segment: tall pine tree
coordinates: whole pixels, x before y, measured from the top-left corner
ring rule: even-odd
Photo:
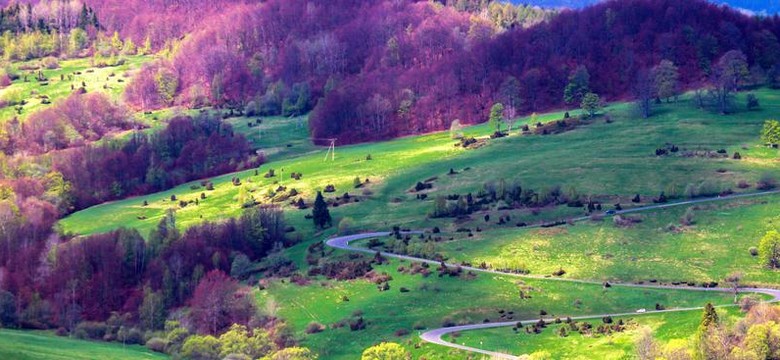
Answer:
[[[314,223],[318,228],[325,228],[326,224],[329,226],[331,225],[332,221],[330,214],[321,192],[318,192],[316,199],[314,203],[312,214]]]

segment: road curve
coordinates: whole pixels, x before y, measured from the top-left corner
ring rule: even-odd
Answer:
[[[535,318],[508,322],[483,323],[433,329],[420,335],[421,339],[427,342],[502,359],[519,359],[519,357],[508,354],[471,347],[442,340],[443,336],[451,333],[463,331],[514,326],[519,322],[539,321]],[[778,194],[780,190],[732,195],[653,205],[618,211],[614,211],[614,215],[638,212],[704,203]],[[326,244],[331,247],[342,250],[371,254],[376,254],[375,250],[350,246],[350,242],[365,239],[389,236],[391,231],[365,233],[336,237],[326,240]],[[508,276],[556,281],[601,285],[603,282],[595,281],[542,276],[540,275],[516,274],[468,266],[461,266],[463,270]],[[711,288],[680,286],[652,285],[643,285],[627,283],[609,283],[613,286],[622,287],[698,291],[731,292],[729,288]],[[771,296],[770,302],[780,302],[780,289],[762,288],[740,288],[740,292],[747,292],[763,294]],[[385,252],[380,252],[382,256],[405,260],[437,265],[442,262],[416,257]],[[571,317],[575,320],[598,319],[607,316],[632,316],[643,315],[633,312],[628,313],[616,313]],[[703,307],[689,307],[650,311],[643,314],[699,310]],[[403,234],[421,234],[421,231],[410,231]],[[581,221],[588,219],[588,217],[581,217],[572,220]],[[459,266],[458,264],[444,263],[448,266]],[[550,322],[555,320],[548,317],[545,321]],[[533,225],[528,227],[537,227],[540,225]]]

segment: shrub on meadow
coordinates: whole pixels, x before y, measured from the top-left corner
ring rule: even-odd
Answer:
[[[41,62],[42,66],[46,68],[47,69],[56,69],[60,67],[58,60],[58,59],[52,56],[42,58]]]
[[[155,352],[164,353],[168,343],[167,341],[161,338],[157,337],[154,337],[150,339],[145,344],[147,348]]]
[[[777,181],[775,177],[768,173],[764,173],[756,183],[756,189],[764,191],[775,189],[777,186]]]
[[[306,326],[305,330],[305,334],[313,334],[321,332],[326,328],[321,324],[317,322],[311,322]]]

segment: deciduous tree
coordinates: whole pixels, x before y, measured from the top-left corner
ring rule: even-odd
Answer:
[[[761,238],[758,249],[759,253],[759,258],[762,265],[771,268],[776,268],[780,267],[780,233],[775,230],[770,230]]]
[[[780,142],[780,123],[776,120],[766,120],[761,131],[761,141],[767,145],[772,146],[777,146]]]
[[[521,89],[521,85],[519,81],[513,76],[507,76],[502,83],[499,89],[499,95],[500,101],[504,104],[506,108],[518,109],[522,106],[522,101],[520,95]]]
[[[679,92],[679,69],[671,60],[663,60],[653,68],[650,75],[653,79],[654,90],[657,97],[661,99],[666,99],[668,103],[672,98],[676,98]]]
[[[220,358],[220,343],[218,339],[210,335],[200,336],[202,335],[192,335],[185,340],[181,350],[181,355],[187,359],[198,360],[216,360]]]
[[[503,122],[504,105],[500,103],[496,103],[490,108],[489,120],[489,124],[494,128],[496,133],[501,133],[501,126]]]
[[[162,329],[165,323],[166,315],[166,310],[164,300],[162,294],[153,291],[150,287],[146,286],[144,289],[144,296],[142,304],[138,311],[141,323],[145,329],[152,330],[157,330]]]
[[[362,355],[361,360],[410,360],[411,356],[409,352],[400,345],[395,343],[384,342],[366,349]]]
[[[652,101],[654,93],[654,83],[649,72],[643,69],[638,72],[636,83],[634,89],[634,94],[636,98],[636,106],[643,118],[647,118],[650,117],[652,108]]]
[[[196,329],[201,333],[216,334],[232,323],[245,323],[252,314],[246,311],[251,308],[251,299],[247,298],[248,294],[240,293],[238,283],[219,270],[213,270],[203,278],[195,289],[191,302],[191,319]]]
[[[725,279],[726,283],[730,286],[734,295],[734,303],[737,303],[738,299],[738,294],[740,285],[743,278],[744,274],[741,272],[736,271],[729,274]]]
[[[273,354],[262,358],[261,360],[317,360],[318,356],[307,348],[299,347],[288,347],[277,352]]]
[[[600,97],[596,94],[591,92],[592,93],[588,93],[582,98],[581,107],[591,118],[602,109],[601,101]]]
[[[750,74],[748,68],[746,56],[740,50],[732,50],[723,55],[714,67],[710,76],[710,82],[712,87],[711,92],[721,113],[725,114],[731,111],[731,100],[734,92],[738,91]]]
[[[564,90],[564,101],[568,104],[579,104],[584,98],[584,96],[590,92],[590,76],[586,67],[581,65],[580,64],[569,77],[568,83]]]

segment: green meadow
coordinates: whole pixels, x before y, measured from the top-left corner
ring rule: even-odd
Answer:
[[[447,336],[445,340],[483,349],[518,355],[546,352],[554,359],[600,359],[609,360],[630,359],[635,357],[635,342],[643,327],[649,328],[657,340],[664,344],[661,348],[683,348],[687,346],[701,319],[701,311],[693,311],[661,313],[612,318],[616,322],[621,318],[626,324],[626,331],[607,335],[596,335],[584,336],[577,332],[569,332],[565,338],[557,334],[559,327],[567,327],[567,324],[551,324],[540,334],[528,334],[521,330],[515,333],[510,327],[470,331]],[[717,310],[724,323],[735,323],[743,315],[734,307]],[[601,319],[584,320],[596,326],[602,323]]]
[[[18,331],[6,329],[0,329],[0,358],[4,359],[23,360],[116,360],[168,359],[166,355],[153,352],[142,346],[134,345],[123,346],[122,344],[89,341],[72,339],[65,337],[58,337],[49,332],[27,331]]]
[[[29,115],[50,105],[42,103],[42,97],[46,95],[53,105],[58,100],[68,97],[73,91],[72,87],[76,89],[80,88],[83,84],[88,92],[104,92],[116,99],[120,98],[130,78],[132,70],[137,69],[144,63],[154,59],[149,56],[124,56],[125,61],[122,65],[98,68],[93,66],[91,58],[72,59],[59,61],[59,68],[53,69],[39,68],[48,81],[39,83],[36,79],[37,70],[20,70],[20,66],[24,68],[33,68],[39,66],[39,60],[17,63],[12,66],[20,77],[9,86],[0,90],[0,100],[12,94],[20,97],[26,101],[21,114],[16,113],[16,106],[11,106],[0,108],[0,123],[11,119],[16,116],[22,121]],[[79,71],[81,75],[73,75]]]
[[[479,149],[467,151],[455,146],[447,132],[404,138],[385,142],[336,147],[336,161],[324,161],[325,149],[279,158],[261,166],[257,175],[251,170],[212,178],[215,188],[200,205],[178,210],[178,223],[185,227],[206,220],[216,220],[239,214],[238,196],[239,187],[232,184],[232,177],[239,177],[258,200],[264,201],[264,194],[280,184],[296,189],[310,202],[317,191],[329,184],[336,186],[335,196],[348,192],[359,195],[368,189],[362,203],[331,209],[336,219],[347,217],[355,218],[356,228],[373,229],[396,225],[429,227],[438,222],[427,219],[434,196],[478,191],[486,181],[502,179],[519,180],[524,187],[540,190],[555,185],[574,189],[580,194],[602,200],[607,204],[617,202],[627,204],[635,192],[653,197],[671,186],[679,188],[708,179],[715,181],[721,187],[735,189],[738,181],[753,183],[764,173],[778,174],[776,167],[776,150],[768,150],[758,145],[758,135],[764,120],[771,117],[780,102],[780,91],[761,90],[757,92],[765,109],[725,116],[694,108],[686,101],[661,106],[654,117],[645,120],[637,118],[628,104],[619,104],[609,108],[610,124],[602,117],[572,131],[556,135],[516,135],[493,141]],[[167,191],[96,206],[71,215],[60,222],[63,230],[80,234],[104,232],[122,226],[132,226],[146,233],[172,204],[167,200],[174,194],[181,199],[195,198],[203,191],[193,182]],[[727,150],[729,154],[739,150],[743,159],[673,156],[655,157],[655,149],[672,143],[685,150]],[[434,187],[425,201],[417,200],[410,190],[416,182],[433,178]],[[465,129],[467,135],[484,136],[492,131],[486,124]],[[288,219],[305,227],[304,212],[290,209]],[[356,177],[371,180],[363,189],[354,189],[353,182]],[[562,118],[561,112],[538,117],[538,121],[549,121]],[[552,212],[552,217],[577,215],[561,209]],[[301,172],[302,180],[289,179],[290,172]],[[270,169],[277,170],[274,178],[262,177]],[[292,143],[280,135],[278,144]],[[289,139],[300,138],[300,134],[291,134]],[[446,175],[452,168],[457,175]],[[531,121],[525,117],[519,123]],[[141,206],[145,200],[150,206]]]
[[[439,244],[437,251],[446,255],[453,261],[466,261],[478,264],[498,265],[509,260],[521,261],[532,274],[549,274],[562,268],[566,271],[565,277],[602,280],[647,281],[652,279],[669,282],[674,281],[721,281],[729,274],[736,271],[744,272],[744,282],[757,285],[771,285],[780,282],[780,273],[765,268],[748,249],[758,246],[759,240],[768,229],[777,229],[780,224],[780,195],[709,203],[643,212],[639,215],[632,215],[642,221],[629,227],[618,227],[610,217],[600,221],[587,221],[550,229],[503,229]],[[680,224],[685,212],[692,214],[692,223],[687,225]]]
[[[265,191],[283,185],[297,190],[310,200],[319,191],[329,184],[334,184],[338,195],[348,192],[360,196],[366,188],[373,194],[360,205],[361,211],[369,204],[371,213],[380,202],[396,204],[395,208],[405,207],[386,190],[388,180],[398,181],[406,172],[423,164],[431,164],[464,154],[466,150],[456,147],[447,133],[438,133],[415,137],[411,137],[379,143],[337,147],[334,161],[324,159],[326,149],[281,159],[262,165],[255,176],[255,169],[208,179],[214,183],[214,191],[207,192],[208,197],[200,206],[181,209],[177,212],[177,220],[184,227],[206,220],[216,220],[239,214],[241,210],[237,199],[239,188],[231,183],[232,177],[239,177],[258,200],[262,200]],[[114,229],[120,224],[138,228],[145,232],[153,226],[171,204],[168,200],[173,193],[182,199],[199,196],[203,189],[190,189],[200,183],[196,181],[163,192],[96,206],[74,214],[60,221],[65,231],[81,234],[99,233]],[[407,209],[399,209],[401,213],[425,213],[429,205],[421,202]],[[467,133],[477,135],[485,135],[490,132],[486,125],[468,128]],[[360,190],[355,190],[353,184],[355,177],[368,178],[370,183]],[[284,132],[285,136],[278,144],[293,143],[298,135]],[[250,129],[237,127],[237,131],[247,132],[251,141],[263,141],[252,137]],[[303,213],[290,210],[291,221],[303,217]],[[304,174],[301,180],[290,179],[290,172],[298,172]],[[275,175],[272,179],[263,177],[269,169],[275,169]],[[399,195],[407,198],[406,188]],[[138,220],[137,216],[145,216],[146,220]],[[354,208],[358,206],[350,205],[343,208]],[[413,186],[413,181],[403,188]],[[150,206],[142,207],[144,201]],[[333,209],[335,214],[342,209]],[[370,153],[372,160],[366,160]]]
[[[632,312],[640,308],[653,309],[657,303],[669,308],[702,306],[708,302],[716,304],[730,304],[733,299],[731,294],[681,290],[628,288],[616,286],[604,289],[601,285],[521,278],[501,275],[479,274],[472,278],[437,277],[435,270],[429,277],[399,273],[398,268],[411,266],[407,261],[394,260],[387,264],[374,267],[378,273],[385,272],[392,277],[389,290],[380,292],[375,284],[363,279],[343,282],[317,279],[306,285],[297,285],[289,282],[273,281],[265,289],[257,292],[259,306],[269,313],[279,315],[291,324],[302,338],[302,345],[309,347],[326,359],[352,359],[365,348],[382,341],[402,342],[417,357],[425,356],[430,359],[465,357],[465,353],[422,342],[418,336],[423,330],[441,327],[446,323],[455,324],[537,319],[543,309],[548,315],[560,317],[618,312]],[[356,315],[364,318],[368,325],[365,330],[353,331],[348,326],[333,328],[333,324],[345,319],[355,319]],[[308,335],[303,331],[312,321],[327,327],[324,331]],[[526,296],[525,300],[519,298],[521,289]],[[403,287],[409,292],[400,292]]]
[[[330,208],[336,226],[341,219],[350,218],[350,231],[385,230],[395,225],[416,229],[439,228],[454,240],[437,243],[437,249],[454,261],[497,263],[521,260],[533,274],[546,275],[563,268],[566,278],[636,281],[718,281],[733,268],[745,269],[749,282],[776,282],[775,273],[761,269],[747,251],[756,244],[780,196],[703,206],[695,211],[695,223],[670,232],[667,225],[678,222],[686,207],[641,213],[642,222],[628,228],[616,228],[611,219],[546,229],[521,229],[514,226],[517,221],[530,223],[583,216],[583,210],[564,206],[506,211],[494,209],[463,219],[428,219],[436,195],[476,193],[486,181],[519,180],[524,187],[539,191],[557,185],[603,202],[608,210],[615,203],[631,206],[630,199],[637,193],[648,199],[671,187],[681,188],[708,179],[723,188],[751,192],[756,188],[736,189],[738,181],[754,184],[764,174],[780,175],[776,165],[777,150],[763,148],[757,139],[762,125],[780,104],[780,91],[758,90],[763,109],[726,116],[695,108],[687,101],[661,105],[651,119],[638,119],[629,103],[609,106],[607,116],[598,117],[571,131],[554,135],[522,135],[515,130],[510,137],[489,141],[483,148],[466,150],[456,146],[448,131],[381,142],[336,147],[335,161],[325,160],[326,148],[311,145],[301,119],[263,118],[261,124],[249,126],[256,118],[234,118],[228,121],[268,155],[269,162],[257,169],[212,178],[214,191],[208,191],[197,181],[163,192],[104,204],[80,211],[60,221],[61,230],[77,234],[94,234],[126,226],[138,228],[145,235],[176,202],[170,202],[171,194],[184,201],[206,195],[198,204],[177,210],[177,224],[183,228],[208,220],[215,221],[240,214],[239,191],[243,187],[259,201],[269,202],[265,194],[281,185],[295,189],[310,203],[317,191],[332,183],[337,189],[329,198],[349,192],[361,201]],[[382,340],[400,342],[417,357],[438,358],[467,357],[465,353],[423,343],[417,336],[421,330],[440,327],[444,322],[463,323],[501,320],[498,310],[512,311],[517,319],[535,318],[542,309],[554,315],[583,315],[652,309],[657,302],[667,307],[701,306],[708,301],[721,304],[730,303],[729,295],[676,290],[651,290],[614,287],[481,274],[470,280],[401,274],[397,268],[405,263],[395,261],[377,268],[393,276],[390,291],[381,292],[367,280],[339,282],[318,278],[303,286],[275,280],[257,293],[259,305],[287,320],[302,338],[302,344],[321,354],[323,359],[350,359],[369,346]],[[318,232],[304,216],[311,212],[285,206],[287,222],[297,230],[289,235],[301,241],[285,253],[305,271],[306,246],[336,233],[336,227]],[[685,151],[739,151],[743,159],[673,155],[657,157],[654,150],[670,143]],[[363,331],[329,326],[354,315],[363,316],[369,325]],[[564,116],[560,112],[520,119],[514,129],[525,123],[556,121]],[[416,182],[429,180],[434,186],[421,201],[412,190]],[[484,137],[494,130],[486,124],[464,128],[465,135]],[[631,332],[609,341],[619,351],[629,351]],[[484,215],[512,215],[511,224],[500,225],[482,220]],[[311,321],[323,324],[326,330],[310,335],[303,331]],[[482,228],[470,238],[454,232],[459,227]],[[516,354],[535,351],[533,345],[505,348]],[[353,185],[355,178],[370,181],[357,190]],[[519,290],[531,291],[532,298],[520,300]],[[300,180],[290,179],[291,171],[304,174]],[[241,178],[242,186],[232,184],[233,177]],[[684,314],[668,314],[678,317],[688,324]],[[273,177],[263,176],[271,169],[276,170]],[[658,324],[659,333],[668,328]],[[578,340],[572,335],[563,341]]]
[[[272,161],[319,151],[317,146],[312,144],[308,129],[308,116],[292,117],[275,116],[271,117],[243,117],[229,118],[227,122],[231,124],[235,131],[244,135],[251,143],[254,148],[262,150],[266,157]],[[256,120],[260,120],[259,125]]]

